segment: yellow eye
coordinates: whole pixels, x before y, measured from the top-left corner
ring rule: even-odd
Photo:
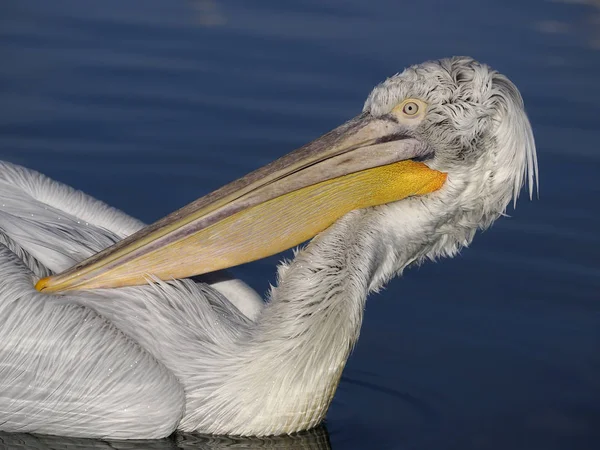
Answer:
[[[391,114],[395,116],[397,120],[404,123],[409,126],[416,126],[424,119],[427,108],[427,103],[417,98],[408,98],[398,104],[392,109]]]
[[[407,102],[403,107],[402,111],[405,115],[412,116],[413,116],[418,113],[419,109],[419,105],[417,103],[410,101],[412,102]]]

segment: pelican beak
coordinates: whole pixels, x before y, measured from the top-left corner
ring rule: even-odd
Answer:
[[[165,280],[188,277],[226,268],[266,257],[287,249],[315,236],[349,211],[393,202],[411,196],[428,194],[441,188],[446,178],[446,174],[433,170],[418,160],[431,151],[426,144],[415,138],[391,117],[376,118],[367,113],[363,113],[311,143],[201,198],[60,274],[42,279],[35,285],[39,291],[54,292],[77,289],[116,287],[145,284],[154,277]]]

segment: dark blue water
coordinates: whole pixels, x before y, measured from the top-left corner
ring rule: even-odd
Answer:
[[[4,0],[0,5],[0,159],[26,165],[85,191],[148,222],[296,148],[356,114],[373,85],[410,64],[451,55],[471,55],[508,75],[521,88],[536,135],[541,176],[539,201],[522,198],[517,207],[458,257],[411,270],[369,300],[361,338],[350,360],[327,419],[326,428],[302,436],[261,441],[214,440],[182,435],[152,443],[110,443],[13,435],[0,435],[0,445],[12,448],[216,448],[451,449],[600,449],[600,100],[600,3],[596,0],[565,1],[521,0],[320,1],[166,0]],[[234,270],[261,293],[274,278],[275,257]]]

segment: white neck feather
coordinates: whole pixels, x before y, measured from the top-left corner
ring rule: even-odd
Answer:
[[[363,212],[356,212],[341,221],[298,253],[292,262],[282,264],[279,268],[278,286],[272,289],[269,302],[255,324],[240,341],[229,357],[230,370],[219,389],[225,396],[210,396],[210,406],[206,404],[206,398],[199,399],[197,411],[189,413],[182,423],[182,427],[191,429],[201,427],[215,433],[258,434],[275,434],[288,433],[314,426],[323,419],[335,391],[348,356],[359,334],[368,287],[372,272],[365,260],[366,249],[362,249],[357,224]],[[205,415],[207,407],[221,414]]]
[[[434,247],[448,244],[449,240],[434,233],[440,219],[429,215],[429,209],[419,199],[408,199],[383,209],[353,211],[317,237],[290,262],[280,265],[278,285],[271,292],[270,301],[255,323],[245,320],[242,315],[221,314],[207,299],[207,294],[189,280],[172,284],[162,283],[154,287],[122,289],[118,294],[129,298],[106,298],[111,291],[99,298],[93,295],[80,296],[80,302],[94,308],[131,336],[171,370],[183,384],[186,394],[186,410],[179,429],[215,434],[262,435],[289,433],[315,426],[324,418],[349,354],[359,335],[367,295],[410,263],[428,256]],[[391,207],[406,209],[386,215]],[[156,316],[163,320],[163,326],[156,328]],[[455,236],[451,241],[464,240],[464,236]],[[151,330],[145,324],[155,324]]]
[[[222,386],[222,391],[227,397],[211,397],[211,408],[222,413],[211,415],[209,424],[203,411],[207,404],[198,405],[197,411],[186,416],[183,423],[184,428],[197,428],[199,419],[202,429],[207,428],[216,433],[267,434],[288,433],[316,425],[323,419],[335,391],[348,356],[359,335],[367,294],[410,263],[428,254],[439,237],[433,234],[437,223],[420,201],[413,202],[409,199],[405,218],[401,223],[388,224],[387,220],[404,216],[387,216],[383,210],[355,211],[347,215],[325,232],[318,236],[290,262],[280,266],[278,285],[271,292],[271,300],[244,342],[240,342],[232,358],[232,370]],[[424,239],[420,238],[424,229],[433,231]]]

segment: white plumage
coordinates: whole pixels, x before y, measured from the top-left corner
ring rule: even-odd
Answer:
[[[365,114],[384,117],[405,98],[416,97],[429,103],[426,119],[413,133],[436,150],[426,159],[427,166],[449,174],[444,187],[437,192],[347,214],[279,267],[278,281],[264,307],[256,293],[239,280],[225,280],[211,285],[185,280],[155,283],[145,286],[70,292],[56,297],[35,291],[34,281],[53,272],[60,272],[142,228],[143,224],[119,211],[33,171],[7,163],[0,163],[0,430],[77,436],[123,438],[159,438],[177,429],[219,434],[256,435],[282,434],[313,427],[322,421],[335,391],[349,353],[358,337],[367,295],[412,264],[451,255],[470,243],[477,229],[488,227],[517,195],[526,178],[532,187],[537,171],[533,138],[519,92],[505,77],[468,58],[454,58],[417,65],[377,86],[365,103]]]

